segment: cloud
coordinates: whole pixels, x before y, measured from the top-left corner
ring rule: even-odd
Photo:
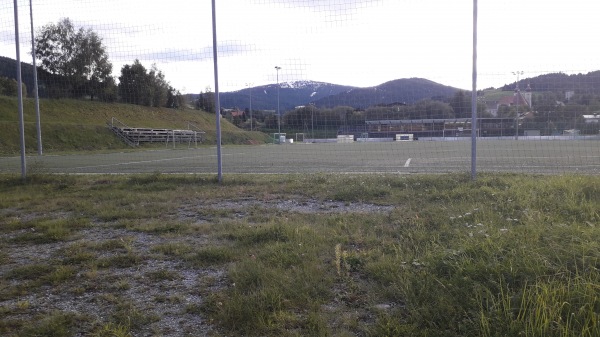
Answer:
[[[310,8],[317,11],[353,11],[360,8],[364,8],[383,3],[383,0],[252,0],[251,3],[266,4],[275,4],[287,7],[299,7]]]
[[[166,63],[194,61],[212,61],[213,55],[213,46],[205,46],[201,48],[184,48],[178,49],[174,48],[158,49],[153,49],[139,50],[139,53],[134,54],[128,53],[116,53],[112,58],[123,61],[131,60],[132,58],[146,61]],[[224,58],[242,55],[256,51],[253,45],[244,43],[240,41],[221,41],[218,45],[218,54],[219,58]]]
[[[358,15],[360,11],[369,8],[382,5],[385,0],[252,0],[251,3],[275,6],[279,6],[285,8],[291,8],[304,9],[316,14],[327,23],[341,23],[346,24],[353,20]],[[397,2],[402,0],[393,0]]]
[[[12,41],[14,42],[14,39],[15,33],[14,29],[11,30],[7,29],[4,29],[0,30],[0,41],[4,42],[4,43]]]
[[[219,73],[222,90],[238,89],[250,82],[258,85],[276,82],[275,65],[282,66],[278,79],[285,81],[309,79],[363,87],[376,85],[397,78],[422,77],[458,87],[470,87],[472,64],[472,2],[439,0],[216,0]],[[211,1],[175,0],[168,3],[139,0],[85,0],[85,7],[80,0],[34,0],[34,19],[36,28],[68,16],[78,27],[90,28],[101,36],[117,76],[121,66],[138,59],[148,66],[155,63],[177,87],[197,92],[213,81]],[[504,0],[479,3],[478,82],[481,86],[496,86],[513,81],[512,71],[523,70],[530,74],[546,71],[581,72],[598,69],[599,47],[593,42],[600,27],[600,21],[595,18],[600,10],[600,1],[572,0],[567,7],[562,2]],[[0,4],[0,55],[15,58],[12,1]],[[29,60],[26,52],[30,49],[28,7],[25,0],[20,0],[21,59]],[[578,8],[577,14],[564,8]]]

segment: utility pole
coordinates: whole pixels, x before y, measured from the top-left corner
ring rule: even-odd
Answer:
[[[516,129],[515,140],[519,140],[519,104],[520,98],[519,79],[519,75],[525,74],[524,73],[523,71],[515,71],[517,72],[512,72],[512,74],[517,76],[516,89],[515,87],[516,99]]]
[[[314,116],[315,104],[313,103],[311,103],[311,128],[312,126],[311,134],[311,138],[313,139],[313,143],[315,138],[314,131]]]
[[[246,85],[248,86],[249,90],[249,105],[250,119],[250,123],[251,131],[253,131],[253,127],[252,108],[252,87],[253,83],[247,83]]]
[[[32,0],[29,1],[30,9],[31,37],[33,70],[34,88],[35,105],[36,117],[37,135],[38,155],[42,156],[43,152],[41,132],[41,124],[39,102],[38,83],[35,51],[34,38],[33,11],[32,8]]]
[[[277,66],[275,66],[275,67],[277,74],[277,109],[278,129],[278,143],[281,144],[281,121],[280,108],[279,103],[280,105],[279,89],[279,85],[278,74],[281,67]]]

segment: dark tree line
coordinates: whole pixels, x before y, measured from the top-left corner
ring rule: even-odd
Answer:
[[[162,106],[176,108],[182,106],[182,95],[165,80],[165,75],[153,64],[149,71],[136,59],[132,65],[123,66],[118,86],[111,73],[113,68],[101,38],[93,30],[81,28],[77,30],[69,18],[63,18],[57,24],[51,23],[42,27],[37,34],[35,41],[35,56],[41,61],[40,68],[45,71],[39,72],[40,79],[46,86],[46,91],[50,98],[86,98],[110,102],[120,101],[127,103],[158,107]]]
[[[332,108],[320,108],[313,105],[302,106],[286,112],[281,117],[281,125],[291,129],[301,130],[315,127],[324,128],[351,127],[365,125],[366,120],[431,119],[471,118],[471,92],[457,91],[453,97],[441,99],[425,99],[412,104],[397,103],[373,106],[365,109],[358,109],[348,106],[339,106]],[[253,122],[254,128],[276,129],[278,125],[278,116],[273,112],[253,110]],[[198,107],[210,112],[201,106],[214,97],[214,93],[200,94],[200,98],[196,102]],[[479,117],[491,117],[485,111],[486,105],[480,102],[477,106],[477,112]],[[249,110],[245,114],[246,121],[240,122],[240,127],[249,128]]]
[[[215,94],[213,91],[212,93],[210,88],[206,88],[206,92],[201,92],[195,102],[195,108],[199,110],[203,110],[207,112],[214,113],[215,113]]]
[[[531,78],[521,79],[518,84],[520,88],[525,88],[529,85],[538,92],[547,92],[562,93],[566,90],[572,90],[578,93],[587,94],[600,95],[600,88],[598,85],[600,82],[600,71],[594,71],[586,74],[581,73],[577,74],[554,73],[546,74]],[[516,86],[516,82],[504,85],[501,89],[504,91],[513,91]]]

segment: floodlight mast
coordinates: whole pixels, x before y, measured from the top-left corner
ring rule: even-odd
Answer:
[[[35,105],[36,119],[37,137],[38,155],[42,156],[43,152],[42,143],[40,114],[39,102],[38,85],[37,70],[35,50],[34,42],[35,44],[34,34],[33,17],[32,0],[29,1],[30,12],[31,38],[33,66],[34,90]]]
[[[313,139],[313,143],[315,138],[314,133],[314,114],[315,106],[314,102],[312,102],[310,103],[311,107],[311,138]]]
[[[515,90],[516,96],[516,129],[515,140],[519,140],[519,103],[520,97],[519,80],[519,76],[524,74],[524,71],[515,71],[517,72],[512,72],[512,74],[517,76],[516,86]]]
[[[278,142],[280,145],[281,141],[281,121],[280,108],[279,85],[278,74],[281,67],[277,66],[275,66],[276,71],[277,75],[277,110],[278,130]]]
[[[250,121],[250,126],[252,132],[253,130],[253,120],[252,109],[252,89],[253,83],[246,83],[249,89],[249,103]]]

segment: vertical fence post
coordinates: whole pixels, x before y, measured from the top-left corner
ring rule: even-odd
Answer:
[[[219,85],[218,76],[218,55],[217,48],[216,25],[216,17],[215,0],[212,0],[212,19],[213,41],[213,58],[214,70],[215,92],[215,106],[217,142],[217,150],[218,182],[221,183],[222,181],[222,166],[221,143],[221,129],[220,120],[221,116],[220,111]]]
[[[39,103],[38,83],[35,50],[34,30],[33,19],[32,0],[29,1],[30,12],[31,34],[32,56],[34,87],[35,108],[36,114],[37,137],[38,153],[41,156],[43,153],[42,141],[41,132],[41,123]]]
[[[472,86],[472,92],[471,105],[472,109],[471,124],[472,128],[471,137],[471,179],[475,181],[477,170],[476,164],[477,160],[477,14],[478,16],[477,0],[473,0],[473,55]]]
[[[26,167],[25,144],[24,127],[23,104],[22,81],[21,72],[20,49],[19,33],[18,22],[18,11],[17,0],[14,0],[14,11],[15,33],[16,54],[17,70],[17,85],[19,121],[20,135],[21,164],[21,175],[23,180],[27,179],[26,178]]]

